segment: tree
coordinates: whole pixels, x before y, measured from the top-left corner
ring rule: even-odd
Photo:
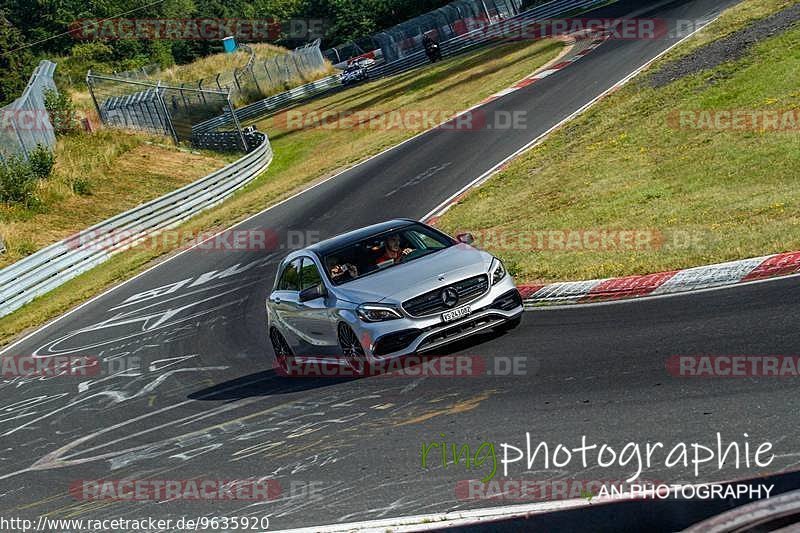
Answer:
[[[0,10],[0,70],[3,74],[0,78],[0,105],[4,105],[18,97],[25,87],[33,66],[33,58],[29,49],[17,49],[25,44],[22,34],[6,17],[6,13]]]

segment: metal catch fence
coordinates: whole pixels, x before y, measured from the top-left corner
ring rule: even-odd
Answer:
[[[57,64],[43,59],[35,69],[25,89],[20,97],[10,104],[0,109],[0,160],[17,155],[27,159],[29,153],[39,145],[46,146],[52,150],[56,141],[55,132],[44,104],[46,90],[58,91],[52,78]]]
[[[240,149],[247,152],[247,145],[233,111],[229,92],[166,85],[159,82],[142,81],[126,78],[94,74],[90,71],[87,75],[87,82],[101,121],[107,126],[136,130],[172,137],[177,142],[190,142],[197,147],[203,147],[208,137],[198,138],[193,136],[193,125],[204,122],[214,117],[225,116],[230,119],[226,122],[238,135],[241,140]]]

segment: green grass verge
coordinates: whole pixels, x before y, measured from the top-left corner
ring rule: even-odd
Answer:
[[[537,282],[585,279],[650,273],[800,249],[800,131],[700,129],[679,128],[669,119],[676,110],[800,110],[800,29],[796,28],[757,44],[746,57],[654,89],[648,86],[646,73],[608,97],[518,159],[447,212],[438,225],[447,232],[472,231],[488,250],[502,258],[519,282]],[[794,2],[748,0],[725,13],[712,27],[668,54],[672,60],[718,37]],[[583,230],[633,230],[654,238],[641,246],[607,244],[603,249],[592,249],[595,239],[581,240]],[[549,230],[558,230],[566,244],[548,240]]]
[[[163,138],[128,133],[116,130],[102,130],[94,134],[74,133],[59,137],[54,151],[55,165],[51,176],[37,184],[36,194],[37,202],[27,207],[17,203],[6,204],[0,203],[0,234],[7,246],[7,251],[0,258],[0,269],[46,246],[70,236],[81,230],[194,181],[223,166],[232,159],[230,155],[207,152],[193,152],[155,143],[164,142]]]
[[[480,50],[402,75],[361,85],[309,103],[297,109],[303,111],[326,110],[346,112],[371,109],[390,110],[432,110],[457,112],[504,88],[552,60],[563,50],[563,42],[539,41],[506,44]],[[222,229],[285,198],[311,184],[418,133],[422,128],[398,129],[331,129],[324,127],[290,130],[280,126],[280,118],[275,117],[257,123],[260,128],[270,134],[275,154],[274,161],[268,170],[222,205],[188,221],[179,230],[187,233]],[[116,255],[112,259],[0,320],[0,343],[5,344],[23,332],[61,314],[110,286],[128,278],[165,257],[175,250],[163,249],[133,249]]]

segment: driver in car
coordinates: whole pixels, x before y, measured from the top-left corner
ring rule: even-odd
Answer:
[[[415,250],[412,248],[400,248],[400,234],[392,234],[387,236],[384,242],[384,249],[382,255],[377,258],[376,265],[380,267],[386,266],[389,264],[395,264],[401,262],[403,258]]]

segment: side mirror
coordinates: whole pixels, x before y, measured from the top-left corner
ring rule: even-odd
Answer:
[[[472,245],[475,241],[474,237],[471,233],[467,232],[463,233],[460,233],[456,236],[456,240],[460,242],[468,245]]]
[[[326,296],[327,292],[323,284],[320,283],[318,284],[303,290],[299,294],[299,301],[304,302],[320,298]]]

